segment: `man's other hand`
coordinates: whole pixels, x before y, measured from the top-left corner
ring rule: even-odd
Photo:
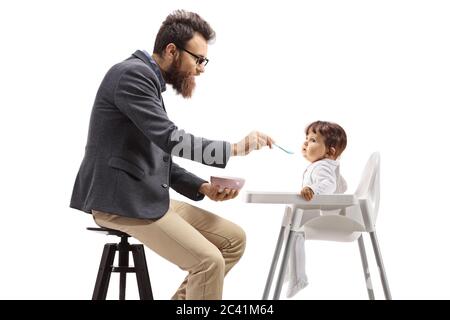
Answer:
[[[213,201],[223,201],[232,199],[236,197],[239,193],[239,191],[234,189],[224,188],[226,189],[220,189],[220,187],[216,185],[213,185],[209,183],[203,183],[198,191],[203,194]]]

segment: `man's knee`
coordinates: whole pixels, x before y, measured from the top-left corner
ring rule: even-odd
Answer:
[[[246,243],[246,234],[244,230],[240,227],[238,227],[237,233],[238,243],[242,245],[245,249]]]
[[[214,272],[221,273],[223,274],[225,270],[225,260],[220,251],[218,250],[213,250],[210,252],[205,256],[203,264],[204,264],[207,270],[210,270]]]
[[[242,256],[245,250],[246,244],[246,234],[244,230],[239,226],[236,225],[236,227],[234,230],[233,235],[232,248],[235,250],[232,250],[236,252],[241,256]]]

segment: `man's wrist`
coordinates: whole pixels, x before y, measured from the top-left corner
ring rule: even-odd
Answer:
[[[231,154],[232,156],[236,156],[237,154],[237,145],[238,144],[235,143],[231,144]]]
[[[207,182],[206,182],[202,184],[199,189],[198,192],[204,195],[206,195],[209,183]]]

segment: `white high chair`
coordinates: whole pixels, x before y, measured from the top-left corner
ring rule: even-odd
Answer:
[[[374,295],[362,233],[367,232],[370,236],[376,260],[379,270],[385,298],[391,300],[391,295],[376,234],[375,224],[379,207],[380,193],[380,156],[378,152],[371,154],[364,170],[359,186],[354,194],[315,195],[311,201],[306,201],[296,193],[254,192],[247,192],[247,202],[256,203],[287,204],[275,251],[263,295],[264,301],[268,298],[279,257],[284,241],[286,228],[290,228],[274,293],[273,299],[279,299],[288,262],[290,252],[292,252],[294,244],[293,240],[295,232],[304,232],[306,241],[311,239],[349,242],[357,239],[359,247],[369,299],[374,300]]]

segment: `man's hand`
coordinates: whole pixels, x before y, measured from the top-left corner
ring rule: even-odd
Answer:
[[[218,186],[213,186],[212,184],[208,183],[203,183],[200,187],[199,192],[203,194],[209,198],[214,201],[222,201],[229,200],[234,198],[239,194],[239,190],[230,189],[226,188],[220,191]]]
[[[244,138],[240,142],[232,144],[232,156],[238,156],[236,155],[243,156],[248,154],[254,150],[258,150],[265,146],[272,148],[273,139],[266,135],[262,133],[257,131],[253,131]]]
[[[312,199],[314,194],[313,190],[309,187],[305,187],[301,190],[300,194],[305,200],[310,201]]]

